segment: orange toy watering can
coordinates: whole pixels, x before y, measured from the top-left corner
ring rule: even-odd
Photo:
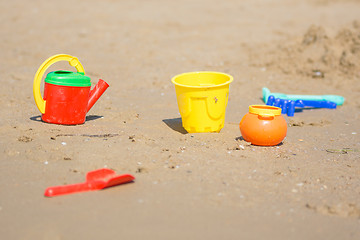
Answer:
[[[35,101],[38,108],[42,114],[42,120],[45,122],[57,124],[70,125],[82,124],[85,122],[86,114],[109,86],[106,82],[100,79],[96,86],[91,90],[91,82],[89,77],[85,76],[84,68],[76,57],[64,54],[60,54],[51,57],[42,64],[35,75],[33,86],[33,92]],[[70,65],[76,68],[78,72],[64,71],[63,70],[51,72],[45,77],[44,94],[44,99],[41,95],[40,85],[42,77],[48,67],[59,61],[68,61]]]

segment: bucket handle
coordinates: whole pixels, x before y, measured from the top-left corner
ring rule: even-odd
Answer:
[[[41,113],[44,114],[45,112],[46,101],[42,98],[41,94],[40,85],[43,75],[47,69],[48,68],[53,64],[60,61],[68,61],[70,65],[76,68],[78,72],[81,72],[85,74],[84,68],[83,67],[79,60],[75,57],[65,54],[59,54],[53,56],[49,58],[44,62],[42,64],[37,71],[34,78],[33,87],[33,93],[36,105]]]

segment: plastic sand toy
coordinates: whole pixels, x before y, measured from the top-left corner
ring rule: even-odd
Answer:
[[[270,95],[267,100],[266,105],[278,107],[282,109],[281,113],[283,114],[287,114],[289,117],[293,117],[295,112],[295,108],[321,108],[336,109],[337,106],[336,103],[328,101],[322,101],[302,100],[295,100],[297,101],[290,100],[286,100],[278,98],[276,98],[272,95]]]
[[[277,107],[270,106],[264,105],[249,105],[249,111],[242,119],[239,125],[242,136],[246,142],[250,142],[255,145],[266,146],[274,146],[280,144],[286,136],[287,130],[287,124],[284,118],[281,114],[281,109]]]
[[[117,175],[115,171],[110,169],[104,168],[103,169],[99,169],[87,173],[86,177],[86,181],[83,183],[67,185],[57,186],[47,188],[44,194],[45,196],[50,197],[75,193],[89,191],[93,191],[114,186],[121,184],[132,182],[135,178],[131,175],[127,174],[121,175]]]
[[[227,74],[218,72],[191,72],[178,75],[172,78],[172,82],[174,83],[176,92],[178,106],[182,119],[182,124],[185,130],[190,133],[207,132],[218,132],[223,128],[225,119],[225,113],[228,101],[229,91],[229,84],[233,81],[233,77]]]
[[[282,93],[271,93],[269,89],[265,87],[262,90],[263,97],[263,101],[266,103],[267,102],[270,95],[274,96],[276,98],[280,98],[278,99],[297,101],[297,100],[316,101],[327,101],[336,103],[336,105],[341,105],[344,103],[345,99],[344,97],[337,95],[290,95]]]
[[[56,124],[73,125],[85,123],[86,114],[109,86],[106,82],[100,79],[94,88],[90,91],[91,85],[90,78],[85,75],[84,68],[76,57],[64,54],[60,54],[48,58],[40,67],[36,73],[33,85],[33,92],[35,101],[38,108],[42,114],[42,121]],[[68,61],[70,65],[76,68],[78,72],[64,71],[63,70],[51,72],[45,77],[44,94],[44,98],[42,98],[41,93],[40,86],[43,74],[50,66],[59,61]]]

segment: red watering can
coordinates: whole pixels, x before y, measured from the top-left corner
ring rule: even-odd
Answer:
[[[89,77],[85,76],[85,72],[83,67],[77,58],[66,54],[60,54],[48,58],[39,68],[35,76],[33,86],[33,92],[35,101],[38,108],[42,114],[42,120],[45,122],[57,124],[70,125],[82,124],[85,122],[86,114],[109,86],[106,82],[100,79],[96,85],[91,91],[91,82]],[[76,68],[78,72],[64,71],[63,70],[51,72],[45,77],[44,94],[44,99],[41,95],[40,85],[42,77],[48,67],[59,61],[68,61],[70,65]]]

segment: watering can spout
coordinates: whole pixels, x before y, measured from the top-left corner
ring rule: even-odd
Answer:
[[[101,79],[100,79],[93,89],[90,91],[89,96],[87,111],[89,111],[95,103],[101,96],[109,86],[106,82]]]

